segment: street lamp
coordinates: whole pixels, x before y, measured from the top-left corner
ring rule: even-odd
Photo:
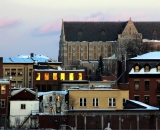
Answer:
[[[76,130],[76,127],[72,127],[68,125],[63,124],[61,125],[60,125],[62,130],[66,130],[67,125],[71,130]]]

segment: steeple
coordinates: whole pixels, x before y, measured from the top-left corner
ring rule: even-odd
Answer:
[[[61,32],[61,36],[60,37],[61,41],[65,41],[65,37],[64,28],[64,23],[62,18],[62,20]]]

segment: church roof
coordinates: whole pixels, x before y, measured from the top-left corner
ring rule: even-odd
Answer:
[[[129,21],[125,22],[66,22],[65,20],[64,25],[64,29],[66,41],[79,41],[78,34],[79,31],[81,31],[82,41],[102,41],[102,37],[103,37],[103,41],[114,41],[118,39],[118,34],[121,34],[125,27],[128,22]],[[156,39],[159,40],[160,40],[160,22],[133,22],[138,32],[138,33],[142,33],[142,37],[146,39],[152,39],[153,37],[153,33],[156,34]]]

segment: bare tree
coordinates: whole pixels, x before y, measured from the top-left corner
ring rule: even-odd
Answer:
[[[69,95],[69,109],[73,109],[73,108],[76,104],[76,99],[71,95]]]

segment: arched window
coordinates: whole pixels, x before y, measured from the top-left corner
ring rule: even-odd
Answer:
[[[68,59],[71,60],[72,58],[72,47],[70,46],[68,46]]]
[[[94,60],[98,59],[97,58],[97,49],[95,45],[93,48],[93,50],[94,54],[93,52]]]
[[[111,55],[111,46],[109,46],[108,49],[108,57],[112,56]]]
[[[80,47],[78,45],[76,48],[76,58],[77,60],[80,59]]]
[[[103,59],[104,57],[104,46],[101,46],[101,55]]]
[[[145,68],[145,72],[149,72],[149,68],[150,69],[148,64],[147,66],[146,64]]]
[[[135,72],[139,72],[140,67],[137,65],[136,64],[134,71]]]
[[[88,58],[87,59],[88,55],[87,46],[84,46],[84,51],[83,56],[84,60],[87,60]]]

